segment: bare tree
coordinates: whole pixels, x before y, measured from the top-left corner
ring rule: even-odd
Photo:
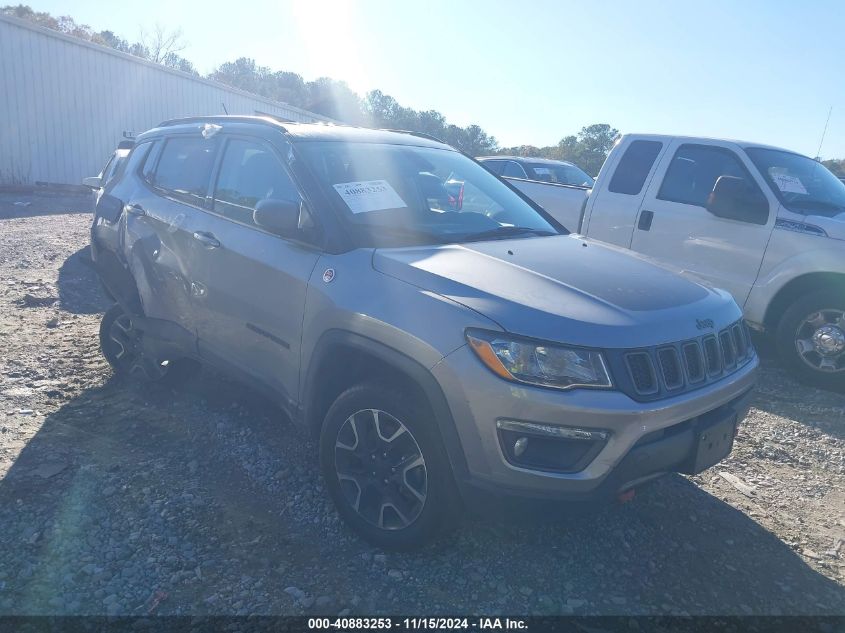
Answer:
[[[168,32],[160,23],[156,23],[155,27],[150,31],[141,28],[140,43],[147,51],[147,59],[156,63],[163,63],[168,56],[172,57],[187,47],[187,45],[182,38],[183,34],[181,28],[176,29]]]

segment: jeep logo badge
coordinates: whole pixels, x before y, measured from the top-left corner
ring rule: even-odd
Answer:
[[[714,326],[714,322],[710,319],[696,319],[696,325],[697,329],[701,330],[706,329],[712,329]]]

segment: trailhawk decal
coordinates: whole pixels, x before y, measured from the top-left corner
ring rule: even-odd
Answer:
[[[374,180],[372,181],[354,182],[334,184],[333,186],[353,213],[362,213],[387,209],[406,208],[406,204],[386,180]]]

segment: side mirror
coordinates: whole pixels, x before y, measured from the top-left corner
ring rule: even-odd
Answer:
[[[94,189],[98,189],[102,187],[102,178],[99,176],[93,176],[91,177],[87,177],[83,178],[82,183],[84,185],[90,187]]]
[[[253,213],[253,220],[255,224],[273,233],[283,236],[293,235],[300,227],[300,218],[303,208],[303,204],[300,200],[265,199],[258,202]]]
[[[711,193],[709,194],[706,207],[709,212],[718,217],[757,224],[766,224],[769,214],[769,203],[762,193],[742,178],[723,175],[718,178]]]

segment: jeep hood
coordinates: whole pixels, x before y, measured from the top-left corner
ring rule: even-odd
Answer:
[[[419,247],[376,249],[373,256],[373,265],[376,270],[457,302],[495,321],[502,329],[527,336],[588,346],[630,348],[676,341],[704,334],[709,328],[703,323],[709,318],[718,329],[740,318],[741,312],[727,293],[702,286],[629,251],[574,235],[556,236]]]

